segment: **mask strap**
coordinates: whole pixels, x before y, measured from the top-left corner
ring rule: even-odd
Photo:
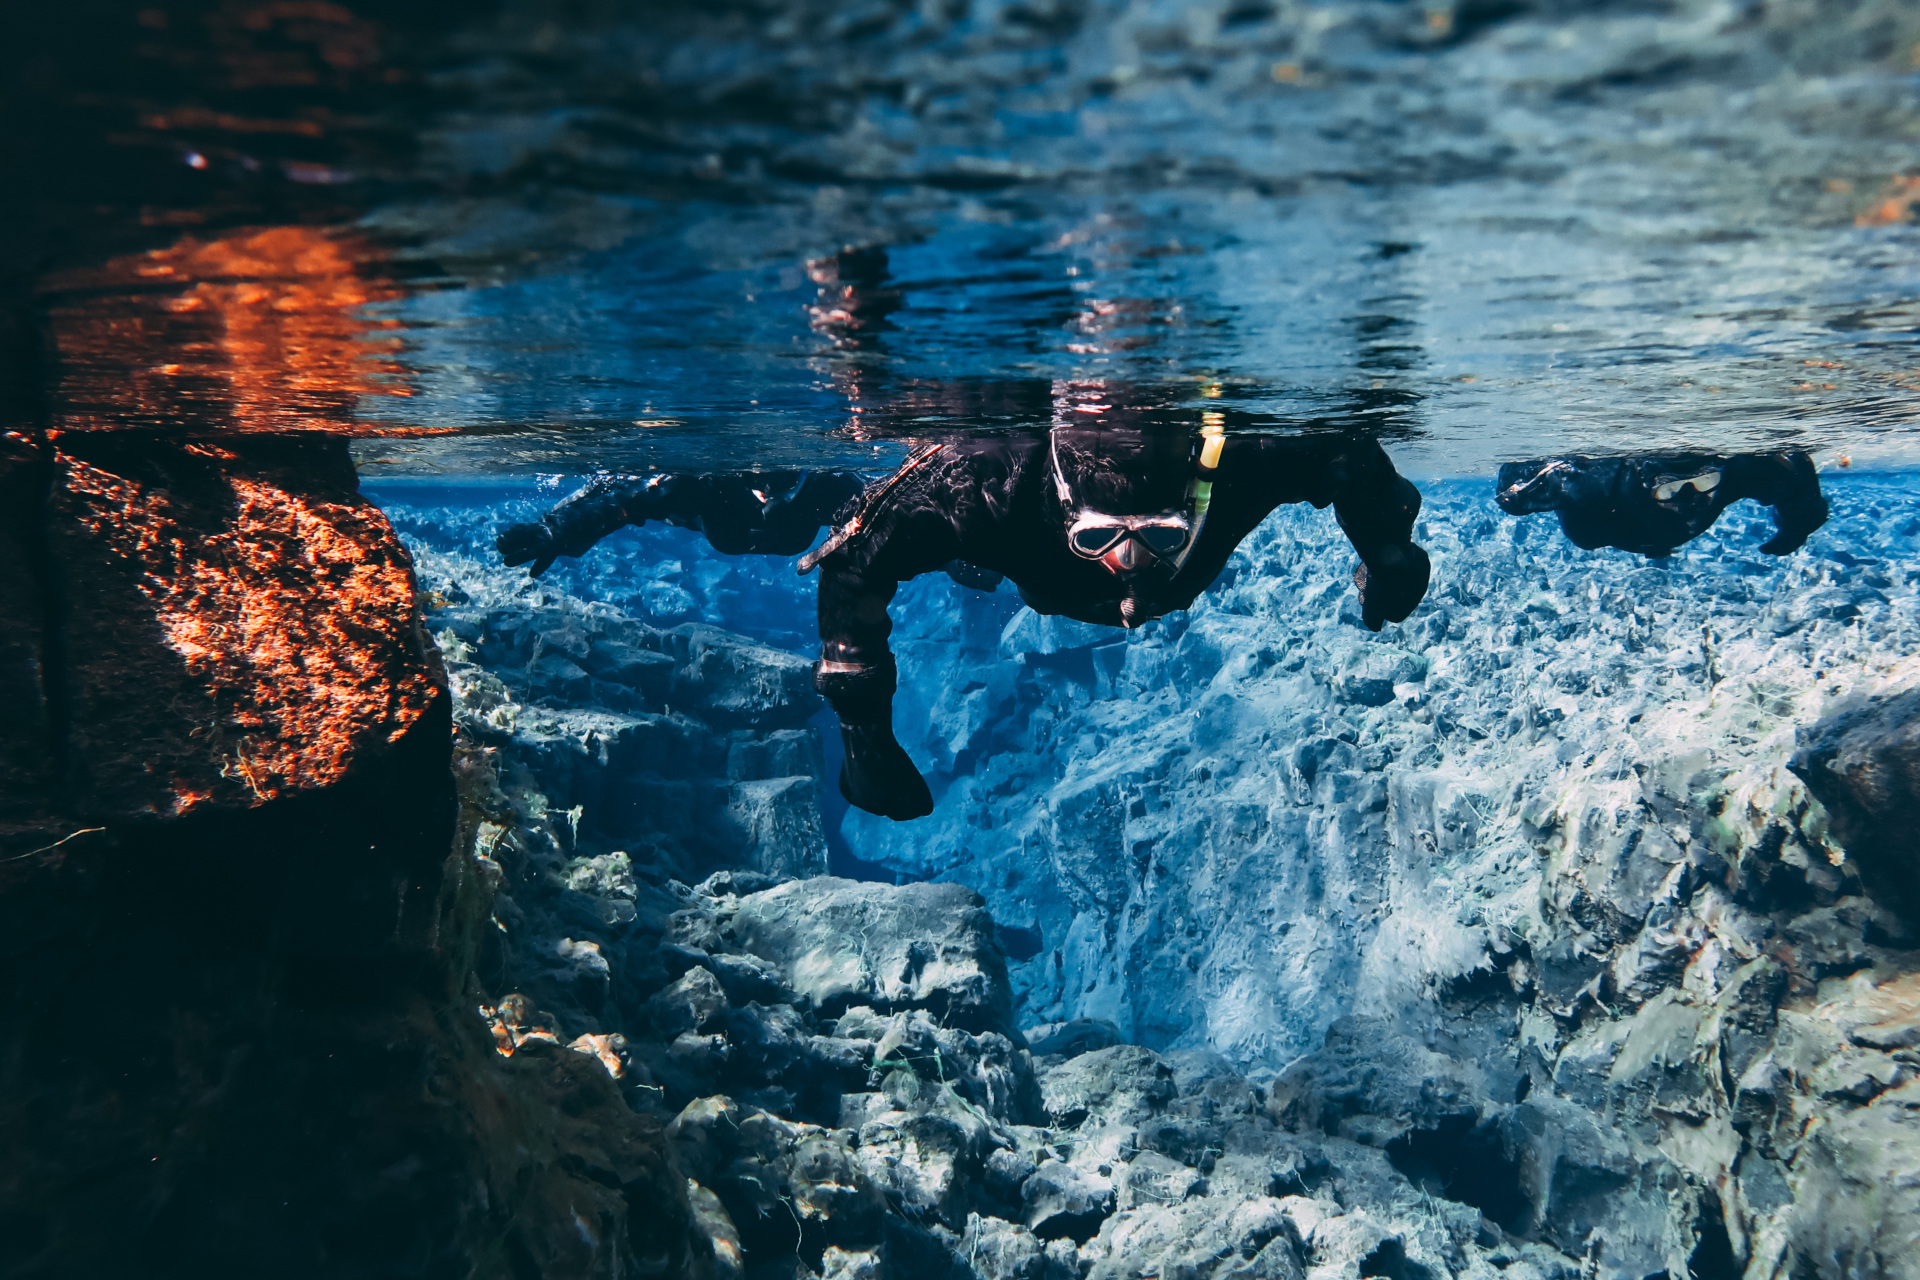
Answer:
[[[1064,478],[1057,456],[1057,428],[1049,429],[1049,450],[1057,496],[1063,508],[1069,511],[1073,510],[1072,493]]]

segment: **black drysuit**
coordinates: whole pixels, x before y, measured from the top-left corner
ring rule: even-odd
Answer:
[[[1406,617],[1425,594],[1429,568],[1426,554],[1410,540],[1421,499],[1372,438],[1350,435],[1291,437],[1241,436],[1225,440],[1215,467],[1202,472],[1203,438],[1194,433],[1066,427],[927,447],[892,476],[869,486],[852,520],[812,558],[820,565],[819,614],[823,654],[814,681],[839,714],[847,751],[840,787],[852,804],[901,820],[931,811],[931,794],[892,734],[891,702],[896,683],[887,606],[900,583],[958,560],[1011,579],[1034,610],[1112,626],[1133,625],[1188,606],[1216,578],[1242,539],[1283,502],[1331,506],[1363,563],[1355,573],[1369,628]],[[1205,516],[1182,564],[1157,559],[1141,572],[1120,574],[1071,550],[1067,533],[1076,513],[1090,509],[1115,515],[1146,515],[1180,508],[1200,476],[1210,483]]]
[[[539,522],[509,526],[501,531],[495,544],[509,566],[532,562],[536,577],[558,556],[581,556],[602,538],[624,526],[655,520],[703,532],[714,549],[725,554],[798,555],[809,547],[833,514],[862,491],[864,481],[855,473],[784,471],[704,475],[660,473],[645,478],[609,477],[595,480],[562,501]]]
[[[1773,508],[1777,534],[1759,549],[1780,556],[1798,549],[1827,519],[1828,510],[1812,460],[1800,449],[1774,453],[1734,455],[1677,454],[1603,458],[1570,457],[1502,465],[1497,477],[1497,501],[1504,511],[1517,515],[1556,510],[1566,537],[1585,550],[1609,546],[1652,557],[1664,557],[1711,526],[1730,504],[1749,497]]]

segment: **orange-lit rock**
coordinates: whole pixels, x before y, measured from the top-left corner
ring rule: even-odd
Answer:
[[[568,1047],[574,1051],[595,1057],[615,1080],[625,1076],[626,1066],[622,1053],[625,1045],[625,1038],[617,1034],[581,1034]]]
[[[436,660],[420,628],[411,563],[384,517],[360,496],[343,441],[328,439],[251,439],[220,447],[101,435],[64,436],[55,446],[53,495],[45,518],[48,556],[62,591],[65,708],[63,740],[70,812],[96,818],[179,815],[203,806],[248,808],[285,795],[324,788],[395,743],[444,695]]]

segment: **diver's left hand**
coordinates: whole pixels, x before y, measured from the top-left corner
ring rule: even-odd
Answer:
[[[1430,580],[1430,559],[1422,548],[1412,542],[1376,551],[1372,564],[1364,562],[1355,569],[1354,578],[1360,597],[1363,621],[1370,631],[1379,631],[1385,623],[1402,621],[1411,614],[1424,597]]]

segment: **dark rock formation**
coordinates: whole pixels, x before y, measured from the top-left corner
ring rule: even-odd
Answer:
[[[8,720],[9,755],[44,761],[50,785],[14,792],[37,797],[46,827],[180,816],[204,807],[236,809],[327,787],[396,742],[445,699],[436,658],[420,629],[409,558],[378,511],[362,498],[343,442],[312,438],[248,439],[218,446],[82,433],[47,443],[10,436],[4,484],[22,505],[11,513],[8,682],[23,691],[23,717]]]
[[[621,851],[646,876],[696,882],[720,870],[809,876],[827,869],[819,806],[820,742],[808,721],[820,707],[806,659],[699,623],[654,627],[604,603],[589,604],[517,572],[502,572],[422,547],[418,555],[423,582],[435,606],[428,621],[446,658],[463,725],[481,744],[503,753],[502,786],[563,814],[578,810],[577,821],[553,828],[550,850],[557,857],[579,846]]]
[[[1912,919],[1920,915],[1920,785],[1920,689],[1880,698],[1823,719],[1800,734],[1800,746],[1790,766],[1827,810],[1832,833],[1846,851],[1871,891]]]
[[[659,1124],[633,1112],[595,1058],[535,1042],[510,1059],[499,1055],[468,990],[492,887],[466,849],[477,824],[470,769],[450,770],[449,696],[419,615],[409,558],[380,515],[360,498],[341,442],[255,438],[218,446],[92,435],[49,442],[9,436],[0,469],[6,509],[0,680],[21,699],[1,734],[6,803],[0,917],[0,1270],[11,1276],[275,1274],[337,1276],[702,1274],[706,1255],[688,1253],[691,1212]]]

